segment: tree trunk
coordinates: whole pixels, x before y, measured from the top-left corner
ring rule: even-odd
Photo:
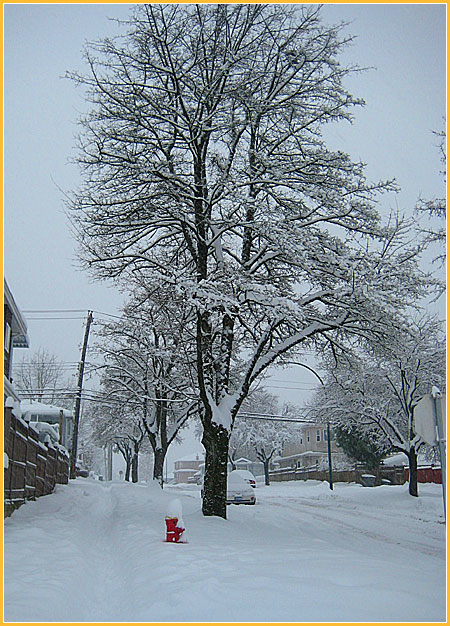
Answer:
[[[154,451],[154,459],[153,476],[153,480],[157,480],[163,489],[163,473],[164,463],[166,452],[167,451],[161,448],[155,448]]]
[[[130,481],[131,462],[131,460],[126,460],[125,480],[126,481]]]
[[[268,486],[270,485],[269,469],[270,459],[267,459],[263,461],[264,467],[265,485]]]
[[[413,496],[418,497],[418,487],[417,464],[417,453],[414,447],[411,447],[409,453],[409,494]]]
[[[218,516],[226,519],[227,466],[229,439],[229,433],[222,427],[212,423],[209,423],[204,425],[202,442],[206,452],[202,511],[205,516]]]
[[[132,482],[137,484],[138,480],[138,452],[135,451],[132,458],[131,466],[131,470]]]

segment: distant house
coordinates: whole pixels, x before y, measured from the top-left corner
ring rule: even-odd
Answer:
[[[193,477],[200,469],[203,464],[204,466],[204,460],[203,456],[199,453],[195,453],[184,457],[175,462],[174,467],[174,477],[176,483],[187,483],[189,478]]]
[[[252,471],[254,463],[254,462],[244,457],[242,457],[236,460],[233,460],[233,463],[236,468],[236,469],[240,469]],[[232,465],[229,461],[228,464],[228,471],[232,471]]]
[[[71,449],[74,420],[73,412],[61,407],[45,404],[35,401],[22,401],[20,405],[22,416],[26,421],[31,423],[40,435],[40,440],[44,442],[48,436],[53,443],[61,443],[67,450]]]
[[[320,467],[328,463],[328,453],[327,426],[322,424],[303,425],[295,440],[289,442],[284,445],[282,453],[276,460],[280,468],[287,468],[308,469]],[[345,461],[346,456],[338,446],[331,432],[331,447],[332,461],[333,465]]]
[[[26,320],[17,305],[5,279],[4,281],[4,405],[7,398],[11,397],[14,401],[18,402],[19,398],[13,384],[12,375],[13,350],[16,348],[29,348],[29,343]]]

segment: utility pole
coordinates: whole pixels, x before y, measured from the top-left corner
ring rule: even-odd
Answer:
[[[77,393],[74,410],[74,425],[72,439],[72,444],[70,454],[70,479],[76,479],[76,466],[80,413],[83,379],[86,355],[90,328],[93,318],[92,311],[88,311],[82,348],[81,357],[78,370],[78,376]]]
[[[441,466],[443,497],[444,516],[446,519],[446,451],[445,446],[446,442],[444,430],[444,424],[443,420],[441,399],[442,397],[441,393],[437,387],[433,387],[432,393],[435,423],[436,423],[437,440],[439,447]]]

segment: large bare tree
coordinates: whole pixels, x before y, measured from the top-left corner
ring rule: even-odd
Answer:
[[[166,5],[139,5],[133,12],[123,39],[90,45],[86,52],[89,74],[71,76],[86,88],[92,107],[82,122],[78,161],[84,173],[84,184],[71,202],[71,214],[85,264],[97,276],[130,284],[137,278],[171,286],[191,306],[195,316],[192,338],[196,351],[196,383],[206,456],[203,514],[226,517],[226,470],[229,439],[235,418],[252,385],[269,366],[290,356],[315,340],[321,346],[334,341],[341,332],[382,332],[386,305],[392,312],[422,292],[421,281],[411,279],[415,254],[400,241],[402,227],[382,228],[374,204],[377,193],[391,185],[366,183],[362,166],[341,152],[328,151],[321,138],[322,125],[339,120],[351,120],[353,107],[362,103],[345,90],[344,79],[353,70],[339,64],[339,55],[348,42],[339,28],[322,25],[318,6],[260,5],[256,4]]]

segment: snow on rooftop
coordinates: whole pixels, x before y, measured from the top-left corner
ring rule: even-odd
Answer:
[[[390,456],[383,460],[383,465],[388,466],[409,466],[409,461],[407,455],[401,452]],[[419,454],[417,459],[418,463],[418,467],[422,465],[427,466],[431,464],[423,454]]]
[[[186,461],[199,461],[203,462],[204,461],[204,457],[203,453],[193,453],[176,460],[175,462]]]
[[[21,401],[20,405],[22,414],[29,414],[46,416],[55,417],[59,417],[61,411],[63,411],[63,415],[66,417],[71,417],[73,416],[72,412],[65,408],[43,403],[36,401]]]

